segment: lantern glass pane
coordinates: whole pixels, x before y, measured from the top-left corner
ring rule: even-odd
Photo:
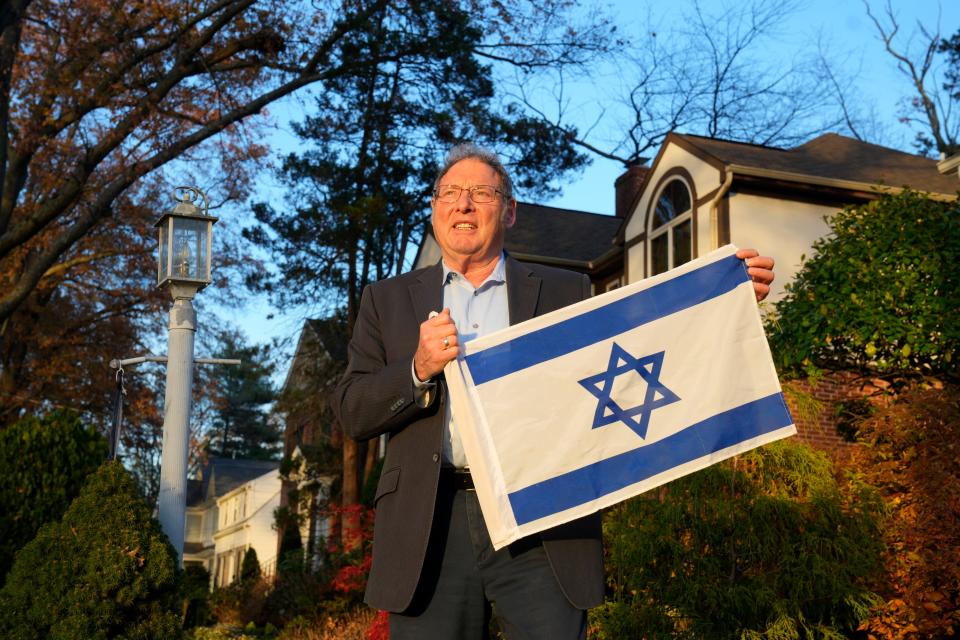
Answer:
[[[167,228],[168,222],[165,220],[159,227],[159,251],[158,274],[158,282],[162,282],[168,275],[168,239]]]
[[[172,249],[173,264],[170,277],[178,279],[206,280],[207,229],[208,223],[204,219],[174,218],[174,225]]]

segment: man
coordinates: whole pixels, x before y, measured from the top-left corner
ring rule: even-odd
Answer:
[[[336,391],[333,406],[348,436],[362,440],[386,433],[391,434],[376,497],[373,562],[365,599],[369,605],[389,611],[391,640],[410,638],[479,639],[485,637],[493,602],[500,626],[509,638],[577,639],[586,637],[586,609],[603,603],[604,584],[599,513],[518,541],[499,551],[492,550],[447,400],[442,371],[465,341],[571,304],[590,296],[590,280],[583,274],[517,262],[503,252],[504,231],[516,222],[516,205],[509,176],[497,156],[468,144],[451,150],[435,181],[432,202],[432,226],[443,257],[439,264],[370,285],[364,292],[350,347],[348,368]],[[746,260],[759,299],[765,296],[772,278],[773,259],[759,257],[754,250],[742,250],[737,256]]]

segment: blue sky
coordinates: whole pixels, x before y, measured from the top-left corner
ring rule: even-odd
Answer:
[[[859,106],[873,110],[887,128],[881,143],[909,151],[913,134],[897,122],[897,102],[912,93],[907,80],[897,72],[861,2],[854,0],[808,0],[798,2],[798,9],[786,19],[775,36],[764,43],[764,52],[770,59],[788,61],[813,51],[818,38],[827,45],[830,56],[838,62],[842,72],[855,79],[852,92]],[[252,298],[238,309],[217,312],[224,318],[239,325],[253,342],[265,342],[273,338],[288,338],[289,345],[278,356],[277,382],[281,382],[304,317],[311,314],[311,310],[303,309],[281,314],[267,300]],[[623,169],[618,162],[594,157],[592,164],[579,175],[570,178],[560,195],[542,203],[560,207],[611,214],[614,200],[613,182]],[[628,38],[642,37],[650,27],[649,18],[665,33],[683,26],[677,22],[681,12],[692,5],[692,0],[617,0],[608,6],[619,23],[621,35]],[[960,2],[939,3],[935,0],[890,0],[901,24],[901,42],[905,47],[919,20],[930,28],[940,23],[941,34],[948,35],[960,29]],[[600,109],[606,108],[606,116],[593,132],[599,147],[616,133],[615,109],[608,103],[615,92],[583,83],[571,87],[568,97],[574,113],[586,124],[594,122]],[[302,119],[301,99],[296,98],[273,108],[278,127],[273,143],[282,153],[295,147],[295,139],[289,131],[289,121]],[[253,200],[274,199],[279,205],[282,189],[271,176],[262,176]],[[724,5],[720,0],[703,0],[700,5],[708,15]],[[608,70],[598,69],[594,77],[603,82],[615,75]],[[884,10],[874,1],[875,13]]]
[[[854,93],[868,107],[873,106],[881,123],[890,127],[880,143],[911,152],[912,133],[904,126],[897,124],[898,102],[903,96],[912,95],[908,80],[896,70],[893,59],[885,52],[874,25],[859,0],[807,0],[787,19],[775,38],[764,43],[770,55],[785,61],[812,49],[819,36],[844,72],[857,76]],[[590,167],[564,188],[563,194],[544,203],[560,207],[603,213],[611,212],[613,205],[613,182],[622,171],[621,164],[595,156]],[[901,25],[898,41],[907,44],[919,21],[929,27],[936,26],[939,17],[941,33],[948,36],[960,29],[960,2],[941,3],[936,0],[890,0]],[[645,30],[648,11],[660,25],[669,27],[678,7],[692,5],[690,1],[654,0],[644,3],[634,0],[619,0],[611,4],[611,8],[625,23],[623,32],[637,34]],[[701,4],[708,14],[723,4],[716,0],[704,0]],[[597,194],[605,191],[609,194],[603,209]],[[879,15],[884,8],[875,0],[870,4]],[[593,112],[585,108],[585,120],[593,121],[588,114]]]

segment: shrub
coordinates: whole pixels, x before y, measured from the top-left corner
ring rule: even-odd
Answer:
[[[869,376],[881,375],[893,379],[921,375],[956,376],[956,359],[960,350],[960,280],[960,221],[956,203],[937,202],[908,190],[896,195],[887,195],[864,205],[847,207],[830,220],[832,234],[813,243],[814,256],[806,261],[777,307],[778,317],[769,325],[772,350],[780,373],[798,374],[815,369],[856,371]]]
[[[267,620],[279,626],[289,625],[292,620],[299,619],[307,624],[323,625],[328,620],[339,620],[355,611],[361,602],[371,561],[373,516],[373,510],[357,505],[344,508],[331,503],[317,516],[339,524],[348,518],[353,524],[351,531],[355,534],[344,541],[339,528],[335,527],[329,532],[324,546],[319,551],[316,567],[305,565],[302,549],[292,545],[292,549],[280,558],[277,578],[265,608]],[[293,528],[288,521],[286,531]]]
[[[184,568],[181,587],[183,628],[189,628],[205,625],[211,622],[211,615],[209,606],[210,590],[210,574],[204,566],[193,565]]]
[[[119,637],[142,640],[169,640],[181,637],[179,610],[180,602],[176,553],[147,509],[132,477],[118,462],[104,463],[88,480],[59,523],[45,524],[38,536],[19,552],[6,584],[0,592],[0,638],[12,640],[32,640],[43,637],[61,640],[95,640]]]
[[[295,618],[283,630],[277,640],[387,640],[388,632],[385,613],[376,611],[365,606],[361,606],[352,609],[338,616],[319,619]]]
[[[108,452],[108,442],[92,429],[85,427],[74,413],[67,411],[55,411],[42,418],[29,416],[0,431],[0,511],[4,515],[0,520],[0,580],[6,575],[13,563],[15,552],[34,538],[43,524],[58,521],[73,499],[77,496],[85,478],[103,462]]]
[[[879,410],[860,423],[858,433],[863,446],[857,449],[856,465],[866,481],[877,487],[890,509],[890,518],[882,533],[888,546],[885,555],[886,580],[876,588],[885,600],[864,627],[873,637],[894,639],[955,637],[960,628],[960,443],[960,386],[947,384],[942,388],[914,388],[899,395],[894,404]]]
[[[261,573],[260,566],[256,551],[252,546],[246,550],[243,559],[239,579],[243,583],[250,583],[255,582],[260,579]]]
[[[219,623],[228,625],[261,624],[265,621],[267,614],[265,608],[272,587],[268,581],[261,579],[244,581],[237,580],[233,584],[216,589],[211,595],[208,602],[213,616]]]
[[[202,627],[196,629],[188,636],[189,640],[269,640],[276,637],[276,631],[273,627],[269,625],[263,630],[258,630],[255,626],[249,625],[243,628],[223,624],[210,627]]]
[[[839,638],[855,629],[878,598],[863,585],[879,568],[879,500],[868,490],[856,485],[846,499],[826,457],[802,444],[786,441],[765,446],[731,462],[716,465],[666,485],[654,495],[646,494],[615,507],[606,514],[604,530],[609,555],[608,577],[613,593],[607,604],[590,615],[595,638],[702,638],[721,639],[784,638]]]

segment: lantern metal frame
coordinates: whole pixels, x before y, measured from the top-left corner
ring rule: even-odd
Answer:
[[[172,211],[164,214],[154,225],[158,230],[157,283],[158,288],[181,285],[199,291],[212,282],[211,271],[213,225],[219,219],[208,214],[209,203],[205,195],[199,188],[190,186],[180,186],[175,188],[177,202]],[[197,264],[192,274],[177,275],[174,268],[176,233],[186,222],[206,224],[205,235],[205,245],[202,249],[203,255],[203,264]],[[202,204],[202,209],[194,203],[199,199]],[[202,277],[196,277],[197,272],[202,269]],[[196,261],[200,263],[200,256],[196,256]]]

